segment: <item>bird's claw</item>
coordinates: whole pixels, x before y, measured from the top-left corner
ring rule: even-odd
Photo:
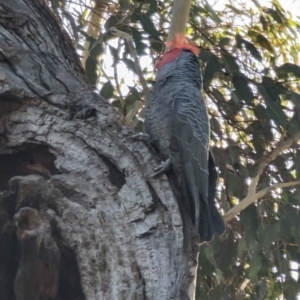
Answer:
[[[148,144],[152,143],[151,142],[151,138],[149,134],[145,133],[139,133],[134,135],[133,134],[132,138],[137,141],[142,141]]]
[[[161,174],[164,173],[170,169],[171,162],[170,159],[165,160],[167,161],[163,161],[155,168],[154,169],[154,173],[150,176],[152,177],[156,177]]]

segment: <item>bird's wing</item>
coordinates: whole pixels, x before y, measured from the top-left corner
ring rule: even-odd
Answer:
[[[174,135],[179,142],[185,155],[186,163],[191,162],[197,175],[203,179],[208,178],[208,166],[209,132],[208,116],[204,101],[199,91],[192,87],[193,88],[184,87],[174,97],[172,112],[172,120],[174,131]],[[207,199],[208,190],[205,183],[203,183],[201,192],[205,194],[205,199]]]
[[[211,211],[212,205],[217,213],[218,213],[214,205],[214,197],[210,200],[212,193],[209,189],[209,180],[214,178],[213,173],[209,179],[209,123],[206,107],[200,91],[193,87],[186,86],[181,88],[179,92],[174,97],[172,112],[172,121],[175,139],[179,145],[182,163],[185,175],[187,188],[191,197],[190,204],[192,210],[195,216],[195,225],[198,229],[200,234],[201,240],[210,240],[214,237],[215,229],[213,223],[213,216]],[[208,201],[213,202],[208,204]]]

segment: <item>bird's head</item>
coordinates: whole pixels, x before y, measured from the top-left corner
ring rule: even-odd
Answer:
[[[196,56],[198,56],[200,51],[197,45],[183,36],[179,36],[177,35],[174,40],[170,41],[167,41],[166,46],[167,51],[159,58],[155,65],[156,69],[158,70],[164,65],[174,61],[184,50],[189,50],[193,52]]]

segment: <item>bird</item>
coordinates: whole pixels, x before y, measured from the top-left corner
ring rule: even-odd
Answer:
[[[225,230],[224,221],[215,204],[216,187],[218,176],[212,154],[209,147],[210,131],[208,112],[202,93],[202,76],[198,59],[199,48],[184,38],[170,44],[168,51],[156,62],[156,79],[151,98],[145,109],[145,133],[140,135],[140,139],[149,142],[158,153],[163,162],[155,170],[153,176],[157,176],[171,169],[174,173],[181,189],[186,191],[187,204],[190,210],[193,223],[200,237],[200,242],[210,242],[216,234],[222,235]]]

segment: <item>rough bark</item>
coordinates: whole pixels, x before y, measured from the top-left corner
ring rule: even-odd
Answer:
[[[87,83],[78,58],[67,35],[43,0],[0,0],[0,291],[1,299],[127,299],[188,299],[192,293],[198,248],[192,227],[182,204],[174,196],[179,194],[174,180],[163,175],[158,179],[151,178],[152,169],[159,163],[149,148],[140,142],[135,142],[130,138],[135,131],[123,122],[115,110],[95,93]]]

